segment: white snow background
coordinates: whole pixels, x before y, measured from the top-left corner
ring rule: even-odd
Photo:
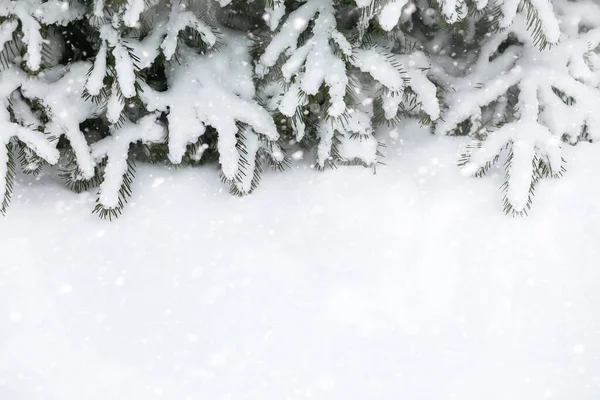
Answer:
[[[569,169],[564,179],[541,181],[530,217],[512,219],[501,211],[502,171],[482,179],[464,178],[455,163],[464,140],[431,136],[416,128],[394,140],[388,137],[385,164],[376,172],[355,166],[319,173],[302,165],[284,173],[266,173],[257,192],[245,198],[231,196],[219,181],[215,167],[170,171],[163,167],[139,165],[133,198],[120,219],[111,223],[92,215],[94,193],[72,194],[49,174],[38,180],[20,176],[8,216],[0,220],[0,400],[304,399],[511,400],[559,399],[600,400],[600,180],[600,146],[584,144],[564,149]]]

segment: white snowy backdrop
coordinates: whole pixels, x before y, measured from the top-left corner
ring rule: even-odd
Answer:
[[[600,147],[584,144],[564,149],[569,168],[565,179],[541,181],[530,217],[513,219],[500,213],[498,190],[503,172],[478,180],[462,177],[454,162],[465,141],[432,136],[418,129],[388,135],[385,162],[373,176],[371,169],[345,167],[320,174],[300,164],[286,174],[266,173],[262,185],[252,196],[240,198],[229,195],[215,179],[211,167],[173,171],[140,165],[131,203],[123,217],[110,223],[90,214],[94,193],[72,194],[51,173],[37,179],[19,176],[9,215],[0,222],[0,400],[294,399],[384,399],[533,400],[538,399],[595,400],[600,398],[600,207],[598,203]]]

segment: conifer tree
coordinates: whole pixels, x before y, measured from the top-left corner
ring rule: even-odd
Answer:
[[[25,173],[36,174],[45,169],[59,174],[72,191],[95,190],[99,196],[94,211],[106,219],[120,215],[130,194],[137,162],[165,163],[172,167],[218,162],[222,179],[234,194],[248,194],[257,187],[264,166],[282,170],[292,161],[286,156],[300,149],[313,153],[316,168],[350,163],[373,167],[381,162],[382,153],[377,134],[380,126],[402,126],[406,120],[417,118],[439,135],[468,135],[473,141],[459,162],[466,175],[482,176],[497,162],[505,163],[504,206],[506,213],[523,214],[529,210],[536,182],[543,177],[558,177],[564,172],[561,144],[597,139],[600,72],[600,5],[590,0],[47,0],[0,0],[0,136],[6,149],[0,153],[0,191],[4,193],[1,212],[5,213],[11,196],[17,161]]]

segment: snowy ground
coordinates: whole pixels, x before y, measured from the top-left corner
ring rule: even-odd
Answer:
[[[374,176],[370,170],[350,167],[319,174],[305,168],[265,176],[259,191],[247,198],[228,196],[211,167],[173,172],[158,167],[140,166],[133,202],[119,221],[110,223],[90,214],[94,196],[71,194],[53,179],[23,180],[16,188],[10,215],[0,222],[0,400],[10,400],[282,399],[386,399],[531,400],[547,398],[577,400],[600,399],[600,209],[599,198],[600,145],[584,145],[565,151],[570,168],[564,180],[541,182],[531,217],[522,220],[505,217],[501,212],[500,175],[481,180],[462,178],[454,162],[462,141],[415,132],[388,146],[386,164]]]

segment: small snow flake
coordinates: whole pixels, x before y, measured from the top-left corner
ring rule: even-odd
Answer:
[[[582,344],[578,344],[573,347],[573,352],[576,354],[583,354],[585,351],[585,346]]]
[[[303,30],[305,29],[307,25],[307,21],[305,19],[301,18],[295,18],[293,22],[294,29],[299,30]]]
[[[211,366],[220,366],[226,364],[227,360],[227,358],[225,354],[220,353],[218,354],[214,354],[211,358],[210,362]]]
[[[9,317],[11,322],[17,322],[21,321],[22,316],[21,315],[19,312],[14,311],[10,313]]]
[[[373,103],[374,99],[372,98],[366,98],[362,101],[362,105],[367,106]]]
[[[162,185],[165,181],[165,179],[163,178],[156,178],[153,183],[152,186],[152,188],[157,188]]]
[[[335,387],[335,380],[333,376],[328,374],[322,376],[318,378],[317,382],[317,386],[320,390],[325,391],[330,391],[334,389]]]
[[[159,396],[160,396],[164,393],[164,389],[160,386],[156,386],[153,391],[154,395]]]
[[[194,334],[188,334],[187,337],[189,342],[194,343],[196,343],[198,340],[198,336]]]
[[[66,294],[71,293],[73,288],[72,285],[71,285],[67,283],[62,283],[57,291],[61,294]]]
[[[549,388],[548,388],[544,391],[543,396],[545,398],[549,398],[553,397],[553,391]]]

